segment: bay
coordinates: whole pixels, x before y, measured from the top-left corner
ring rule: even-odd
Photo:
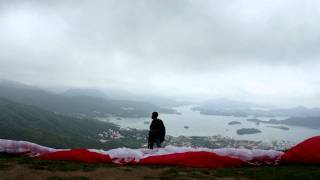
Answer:
[[[212,136],[219,135],[239,140],[249,140],[269,142],[276,141],[282,141],[299,142],[313,136],[319,135],[320,130],[316,129],[312,129],[296,126],[282,125],[289,128],[289,130],[285,130],[276,128],[269,128],[270,124],[256,123],[247,121],[248,117],[221,116],[211,115],[203,115],[196,111],[191,111],[192,106],[183,106],[175,108],[182,115],[173,114],[159,114],[159,118],[162,119],[166,127],[167,134],[174,136]],[[99,118],[100,120],[112,122],[119,125],[124,128],[148,129],[152,118],[127,118],[109,117],[107,118]],[[254,128],[259,129],[262,133],[243,135],[238,135],[236,131],[242,128]],[[237,121],[242,124],[229,125],[227,124],[232,121]],[[271,118],[265,117],[257,117],[262,120],[268,120]],[[279,120],[284,119],[284,117],[272,117]]]

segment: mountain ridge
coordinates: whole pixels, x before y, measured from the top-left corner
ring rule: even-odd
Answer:
[[[152,104],[147,102],[127,100],[118,100],[110,99],[85,95],[71,96],[67,96],[59,94],[46,91],[39,88],[36,88],[22,84],[0,83],[0,97],[8,99],[19,103],[36,106],[50,111],[63,113],[71,115],[80,116],[96,117],[98,116],[103,117],[111,115],[115,116],[126,117],[150,117],[150,112],[157,111],[165,113],[178,113],[173,109],[169,108],[164,109]]]
[[[140,147],[145,141],[144,139],[138,140],[129,134],[136,134],[145,137],[147,132],[143,131],[138,131],[130,130],[132,131],[121,130],[119,126],[111,123],[97,121],[99,120],[84,118],[78,118],[55,113],[33,106],[17,103],[7,99],[0,98],[0,137],[4,139],[21,140],[31,141],[46,146],[57,148],[102,148],[106,149],[124,146],[131,147]],[[111,131],[122,135],[122,139],[114,139],[110,136],[101,137],[101,134],[109,133]],[[112,140],[103,142],[99,141],[101,138]]]

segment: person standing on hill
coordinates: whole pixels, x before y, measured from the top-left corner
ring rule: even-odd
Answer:
[[[149,149],[153,149],[154,143],[156,143],[156,145],[159,149],[161,147],[161,143],[163,143],[165,139],[165,134],[166,132],[165,127],[162,121],[163,120],[158,119],[158,114],[157,112],[153,112],[151,117],[152,119],[152,121],[150,127],[148,141],[148,147]]]

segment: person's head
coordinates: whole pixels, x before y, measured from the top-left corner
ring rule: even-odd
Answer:
[[[158,115],[158,113],[157,112],[153,112],[151,117],[153,118],[151,119],[157,119]]]

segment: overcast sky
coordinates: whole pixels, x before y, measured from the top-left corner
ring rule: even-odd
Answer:
[[[38,0],[26,1],[0,0],[0,78],[13,80],[43,87],[90,87],[123,89],[134,93],[153,94],[174,97],[186,97],[200,99],[225,98],[283,105],[297,105],[320,106],[320,0],[261,0],[257,1],[247,0],[180,0],[135,0],[103,0],[99,1],[87,0],[56,0],[52,1]]]

